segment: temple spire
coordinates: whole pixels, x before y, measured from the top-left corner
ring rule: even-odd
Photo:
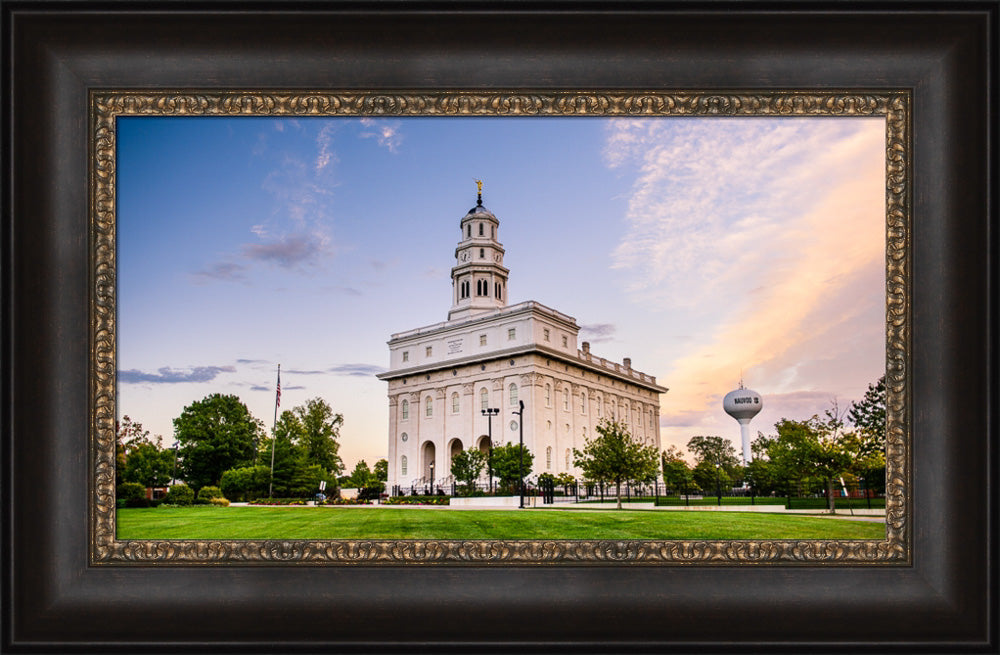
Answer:
[[[477,187],[477,206],[482,206],[482,179],[475,179]]]

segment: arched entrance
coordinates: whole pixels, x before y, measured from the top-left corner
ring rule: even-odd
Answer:
[[[435,475],[435,465],[436,449],[432,441],[426,441],[422,448],[422,476],[429,482],[433,482]]]
[[[488,435],[482,435],[478,441],[478,448],[481,452],[485,454],[489,453],[490,449],[490,443]]]
[[[452,460],[456,454],[460,453],[463,449],[463,445],[460,439],[456,438],[450,442],[449,448],[448,465],[448,469],[447,474],[450,475],[451,466]]]

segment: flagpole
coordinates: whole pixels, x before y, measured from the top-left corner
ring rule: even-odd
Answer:
[[[280,386],[280,362],[278,365],[277,380],[276,399],[272,432],[272,452],[270,468],[269,493],[269,498],[272,498],[273,488],[273,476],[275,456],[276,446],[276,423],[278,415],[278,409],[280,405],[280,397],[281,393]]]

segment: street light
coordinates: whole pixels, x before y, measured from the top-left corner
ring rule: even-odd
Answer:
[[[435,479],[434,474],[435,462],[432,460],[429,464],[430,479],[431,489],[431,494],[435,494]]]
[[[523,461],[524,448],[523,445],[523,418],[524,402],[519,400],[519,410],[511,413],[519,416],[518,424],[519,430],[519,470],[518,470],[520,481],[520,503],[519,508],[524,508],[524,490]]]
[[[716,474],[717,482],[717,497],[719,506],[721,506],[721,491],[720,472],[721,464],[718,460],[715,464],[717,475]]]
[[[483,415],[488,417],[488,438],[489,442],[488,447],[488,465],[489,479],[490,493],[493,493],[492,455],[492,417],[499,414],[501,408],[488,408],[481,410]]]
[[[176,476],[176,471],[179,445],[179,441],[174,441],[173,448],[175,452],[175,456],[172,475],[171,486],[175,486]]]

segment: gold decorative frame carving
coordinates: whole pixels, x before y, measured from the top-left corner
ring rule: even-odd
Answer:
[[[91,91],[89,101],[90,258],[91,290],[90,331],[90,564],[95,565],[247,565],[689,565],[907,565],[912,562],[910,490],[911,347],[912,99],[909,91],[681,91],[405,91],[385,93],[358,91],[108,91]],[[883,116],[886,122],[886,379],[887,394],[886,539],[878,540],[659,541],[655,540],[602,541],[272,540],[195,541],[191,540],[117,540],[115,527],[116,279],[116,118],[138,116],[663,116]]]

